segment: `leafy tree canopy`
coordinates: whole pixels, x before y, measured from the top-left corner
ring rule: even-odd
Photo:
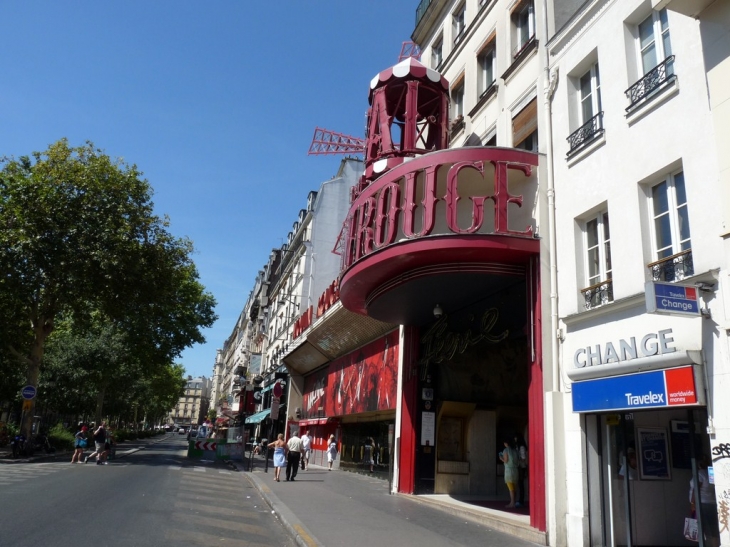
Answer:
[[[63,315],[81,326],[90,323],[94,313],[100,313],[125,335],[146,365],[171,363],[187,346],[204,341],[201,329],[214,323],[214,297],[205,291],[191,257],[193,246],[189,240],[174,237],[168,230],[170,222],[153,214],[152,189],[136,166],[112,159],[90,143],[74,148],[63,138],[44,151],[14,159],[4,158],[0,175],[0,330],[9,333],[0,339],[13,354],[27,364],[26,382],[36,385],[47,338],[54,329],[56,320]]]

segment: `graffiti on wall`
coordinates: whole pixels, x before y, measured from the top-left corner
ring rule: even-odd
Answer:
[[[730,458],[730,443],[720,443],[712,448],[713,461],[717,461],[726,458]]]
[[[720,532],[726,531],[730,531],[729,524],[730,526],[730,490],[726,490],[719,496],[718,511],[718,521],[720,529]]]

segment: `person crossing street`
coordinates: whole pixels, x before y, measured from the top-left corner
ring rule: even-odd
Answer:
[[[105,428],[106,424],[103,420],[98,428],[94,431],[93,436],[95,447],[95,452],[84,458],[84,463],[88,463],[89,459],[95,456],[97,465],[106,465],[105,457],[106,451],[106,442],[107,434]]]

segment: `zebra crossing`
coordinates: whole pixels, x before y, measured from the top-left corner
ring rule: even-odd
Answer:
[[[22,464],[4,464],[0,465],[0,487],[9,486],[36,478],[56,473],[70,467],[67,462],[50,462],[46,463]]]

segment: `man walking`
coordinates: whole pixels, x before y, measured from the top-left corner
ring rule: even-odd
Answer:
[[[298,471],[302,448],[302,439],[295,434],[290,437],[287,443],[288,452],[287,454],[287,458],[286,481],[294,481]]]
[[[309,460],[311,449],[311,438],[306,431],[305,431],[301,438],[302,443],[302,447],[301,462],[302,470],[306,470],[309,465]]]
[[[87,463],[90,458],[95,456],[97,465],[106,465],[107,463],[104,456],[106,452],[105,447],[107,437],[105,428],[106,422],[102,421],[98,428],[94,431],[93,436],[95,447],[95,452],[91,454],[84,459],[84,463]]]

